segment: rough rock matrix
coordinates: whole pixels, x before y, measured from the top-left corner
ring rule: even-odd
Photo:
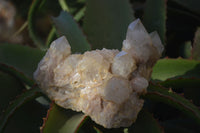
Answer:
[[[65,108],[83,112],[88,115],[97,123],[107,128],[127,127],[131,125],[136,119],[139,112],[143,106],[144,101],[138,97],[146,92],[147,85],[150,78],[153,66],[160,57],[164,48],[157,33],[155,32],[148,34],[141,22],[137,19],[129,25],[126,38],[123,42],[122,51],[105,49],[100,50],[88,51],[83,54],[71,54],[71,48],[66,38],[65,37],[61,37],[53,42],[46,54],[40,62],[37,69],[34,74],[34,78],[47,95],[59,105]]]

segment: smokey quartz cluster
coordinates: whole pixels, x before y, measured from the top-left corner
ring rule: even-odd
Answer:
[[[52,43],[46,54],[40,62],[37,69],[34,74],[34,78],[46,94],[59,105],[67,109],[71,109],[77,111],[81,111],[88,115],[97,123],[107,128],[113,128],[130,126],[136,119],[139,112],[143,106],[144,100],[140,99],[139,96],[146,93],[146,89],[150,78],[153,66],[160,57],[164,48],[156,31],[150,34],[149,35],[139,19],[137,19],[128,26],[126,38],[123,42],[122,51],[105,49],[99,50],[88,51],[83,54],[71,54],[71,48],[67,40],[64,36],[59,38]]]

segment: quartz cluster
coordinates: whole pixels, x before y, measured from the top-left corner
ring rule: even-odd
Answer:
[[[146,93],[146,89],[150,78],[153,66],[160,57],[163,50],[164,49],[157,32],[155,32],[148,34],[144,27],[139,19],[137,19],[128,26],[126,38],[123,42],[122,51],[105,49],[99,50],[88,51],[83,54],[71,54],[71,48],[67,40],[64,36],[59,38],[52,43],[46,54],[40,62],[37,69],[34,74],[34,78],[46,94],[59,105],[67,109],[71,109],[77,111],[81,111],[88,115],[97,123],[107,128],[127,127],[131,125],[136,119],[139,112],[143,106],[144,100],[140,99],[139,96]]]

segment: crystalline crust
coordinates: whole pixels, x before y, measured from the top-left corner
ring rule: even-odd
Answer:
[[[71,48],[66,38],[65,37],[61,37],[53,42],[46,54],[40,62],[37,69],[34,74],[34,78],[47,95],[59,105],[67,109],[72,109],[76,111],[81,111],[88,115],[97,123],[107,128],[128,127],[136,120],[137,116],[143,105],[144,101],[138,97],[146,92],[146,90],[150,76],[151,76],[152,68],[155,63],[159,58],[164,48],[157,33],[154,32],[149,35],[142,24],[139,19],[138,19],[129,25],[126,38],[123,42],[122,51],[105,49],[100,50],[88,51],[83,54],[71,54]]]

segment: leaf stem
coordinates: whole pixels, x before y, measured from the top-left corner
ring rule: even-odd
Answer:
[[[69,12],[69,8],[65,0],[58,0],[60,5],[62,9],[63,10]]]
[[[49,47],[50,44],[53,40],[56,35],[56,30],[54,26],[53,26],[51,30],[48,35],[46,42],[46,46]]]
[[[81,20],[81,19],[84,15],[86,8],[85,6],[79,10],[75,15],[74,18],[77,22]]]
[[[29,10],[28,15],[28,26],[29,34],[33,41],[36,46],[42,50],[45,50],[46,49],[45,46],[39,37],[37,36],[33,22],[34,22],[34,18],[38,9],[38,8],[41,4],[43,5],[44,3],[40,0],[33,0],[33,1]]]
[[[13,34],[13,37],[15,37],[23,31],[28,25],[28,21],[25,21],[23,25]]]

